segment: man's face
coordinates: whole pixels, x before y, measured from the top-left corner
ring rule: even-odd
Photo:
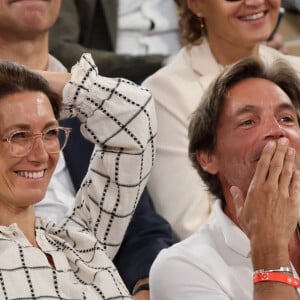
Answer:
[[[249,78],[237,84],[229,91],[220,120],[217,132],[217,140],[215,150],[211,157],[210,171],[218,176],[221,182],[225,194],[232,185],[238,186],[242,191],[246,195],[251,180],[254,174],[256,166],[261,154],[263,148],[269,140],[276,140],[280,137],[284,136],[288,138],[291,147],[295,148],[297,153],[296,162],[296,168],[300,170],[300,131],[295,109],[287,95],[277,86],[273,83],[267,80],[259,78]]]
[[[0,0],[0,34],[1,36],[5,35],[9,36],[10,35],[14,37],[20,35],[23,40],[26,35],[30,36],[33,34],[43,33],[51,28],[55,22],[59,13],[61,4],[61,0]]]

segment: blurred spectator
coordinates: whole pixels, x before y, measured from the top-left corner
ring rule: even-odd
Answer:
[[[289,54],[300,56],[300,0],[288,0],[282,2],[282,5],[285,9],[285,13],[278,31],[282,36],[284,40],[284,43],[287,49]]]
[[[163,66],[168,57],[179,50],[177,16],[173,0],[124,0],[120,1],[114,0],[69,0],[62,2],[61,12],[55,25],[50,31],[50,52],[69,68],[76,62],[82,53],[87,51],[91,53],[102,73],[108,76],[122,76],[140,83],[146,77],[150,75]]]
[[[286,9],[295,11],[299,13],[300,13],[300,0],[282,0],[282,6]]]

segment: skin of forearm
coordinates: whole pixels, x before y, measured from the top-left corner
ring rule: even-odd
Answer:
[[[51,87],[56,93],[61,95],[64,87],[69,80],[71,79],[71,75],[70,73],[56,72],[38,71],[38,73],[44,77],[49,83],[49,84]]]
[[[150,292],[147,290],[140,290],[139,292],[132,296],[132,299],[135,300],[150,300]],[[144,279],[140,279],[136,284],[134,288],[136,288],[144,284],[150,283],[149,282],[149,278],[142,278]]]
[[[131,297],[133,298],[131,299],[136,300],[150,300],[150,295],[149,291],[147,291],[144,290],[139,292],[135,295]]]
[[[253,300],[264,300],[268,299],[277,300],[281,300],[285,299],[292,300],[299,300],[299,299],[296,288],[293,287],[287,284],[279,282],[259,282],[254,285],[254,295]]]
[[[269,244],[266,236],[263,240],[255,239],[255,241],[251,240],[251,244],[252,262],[254,270],[265,269],[274,269],[278,268],[282,266],[290,266],[290,262],[288,250],[288,244],[279,241],[275,244],[271,242]]]

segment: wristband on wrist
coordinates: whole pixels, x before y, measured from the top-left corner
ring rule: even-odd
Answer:
[[[150,287],[149,288],[149,283],[144,283],[146,284],[142,284],[138,286],[133,289],[132,295],[136,295],[139,291],[145,290],[149,291]]]
[[[300,286],[300,280],[290,275],[285,273],[275,272],[262,272],[258,273],[254,273],[253,278],[253,280],[254,284],[260,282],[267,281],[271,281],[285,283],[295,288],[299,288]]]
[[[277,269],[261,269],[254,271],[254,274],[263,273],[270,273],[277,272],[284,273],[288,273],[292,275],[293,275],[293,272],[291,267],[281,267]]]

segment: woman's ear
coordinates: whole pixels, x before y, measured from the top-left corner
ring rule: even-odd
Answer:
[[[188,7],[196,16],[201,17],[202,17],[202,10],[200,5],[199,4],[200,1],[196,0],[187,0],[187,5]],[[213,0],[209,0],[211,1]]]
[[[217,159],[215,155],[206,151],[199,151],[196,156],[198,162],[203,169],[204,170],[208,173],[215,175],[218,173],[218,166]]]

